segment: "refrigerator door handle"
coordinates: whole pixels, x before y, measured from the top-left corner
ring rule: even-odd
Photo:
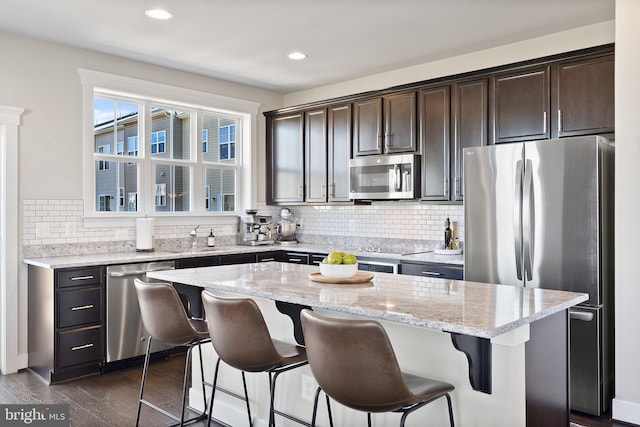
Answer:
[[[532,278],[533,252],[534,238],[534,210],[533,187],[533,166],[531,160],[527,160],[525,167],[523,190],[523,202],[522,206],[523,212],[523,246],[524,268],[526,275],[526,280],[531,282]]]
[[[515,199],[513,216],[514,220],[515,251],[516,271],[518,280],[522,280],[522,204],[522,160],[518,160],[516,164],[515,183]]]

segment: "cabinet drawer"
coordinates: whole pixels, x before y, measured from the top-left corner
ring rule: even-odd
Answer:
[[[102,326],[94,326],[76,330],[57,333],[57,341],[56,345],[57,353],[57,367],[62,368],[89,362],[102,360],[103,356],[102,339]]]
[[[58,288],[102,284],[103,280],[102,267],[90,267],[92,268],[72,269],[56,270],[55,274],[56,274],[55,280]]]
[[[101,288],[93,288],[85,290],[63,291],[56,292],[56,306],[58,318],[58,328],[95,323],[99,323],[101,319],[102,293]]]
[[[309,264],[309,254],[303,253],[289,252],[285,254],[285,262],[290,263],[304,264],[307,265]]]
[[[455,265],[433,264],[417,264],[401,263],[401,274],[448,279],[461,280],[463,279],[463,267]]]

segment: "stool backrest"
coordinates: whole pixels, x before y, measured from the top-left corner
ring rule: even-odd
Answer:
[[[134,284],[144,326],[153,339],[171,345],[184,345],[194,339],[194,330],[190,324],[181,299],[174,287],[168,283],[147,283],[135,278]]]
[[[316,380],[325,393],[342,404],[351,408],[368,412],[384,412],[397,408],[397,403],[410,398],[412,394],[407,387],[391,344],[386,333],[381,324],[373,320],[341,319],[326,317],[305,309],[300,313],[309,365]]]
[[[216,296],[206,291],[202,291],[202,299],[210,331],[211,341],[218,356],[227,364],[243,371],[254,372],[262,372],[278,365],[283,358],[276,349],[258,305],[250,298],[224,298]]]

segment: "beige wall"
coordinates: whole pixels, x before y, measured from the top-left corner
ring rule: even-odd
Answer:
[[[246,100],[261,104],[260,112],[279,108],[282,104],[282,95],[267,91],[130,60],[24,37],[0,31],[0,42],[3,65],[0,69],[0,105],[16,106],[25,108],[20,133],[20,199],[82,199],[82,170],[81,166],[82,142],[82,95],[78,69],[82,68]],[[258,153],[259,174],[264,175],[264,142],[265,128],[263,115],[258,116],[258,146],[262,153]],[[263,189],[262,195],[259,199],[264,200]]]
[[[640,193],[637,188],[640,181],[640,169],[637,164],[640,157],[640,122],[637,117],[640,110],[640,28],[639,24],[640,4],[637,0],[616,0],[616,76],[616,204],[615,208],[616,252],[616,294],[615,298],[616,346],[616,374],[615,399],[613,403],[613,418],[640,425],[640,335],[637,330],[640,322],[638,273],[635,268],[638,263],[638,253],[637,244],[640,240],[640,229],[635,225],[640,217]]]

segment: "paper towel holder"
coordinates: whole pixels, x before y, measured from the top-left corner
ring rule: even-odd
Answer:
[[[147,252],[154,251],[154,218],[149,218],[145,216],[145,218],[136,218],[136,252]]]

